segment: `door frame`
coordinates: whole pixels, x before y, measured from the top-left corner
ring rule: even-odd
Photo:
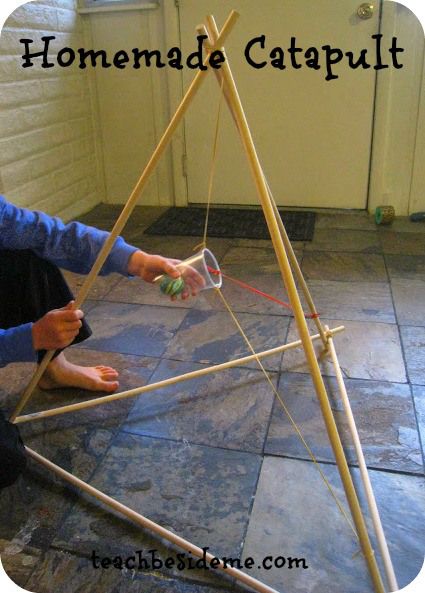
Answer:
[[[421,93],[425,52],[424,31],[417,17],[406,6],[394,2],[384,1],[382,6],[381,31],[385,38],[402,36],[405,52],[402,56],[404,68],[400,70],[379,71],[377,77],[371,158],[368,209],[372,213],[378,205],[392,205],[395,209],[396,215],[405,216],[409,214],[414,206],[412,191],[417,191],[415,181],[418,164],[415,168],[415,156],[425,152],[425,135],[419,133],[419,114],[424,110],[425,92]]]
[[[405,38],[403,59],[407,56],[406,67],[402,70],[389,69],[387,75],[377,71],[375,96],[367,205],[367,210],[372,213],[378,205],[393,205],[398,216],[406,216],[409,212],[409,204],[414,207],[415,200],[412,195],[412,191],[417,194],[418,183],[413,181],[422,173],[422,167],[415,163],[415,156],[425,153],[425,135],[418,134],[419,114],[425,110],[425,89],[421,92],[423,76],[425,50],[424,33],[421,25],[416,16],[407,7],[392,1],[380,0],[380,31],[386,38],[401,35]],[[188,206],[188,191],[185,162],[186,156],[184,122],[177,132],[172,142],[173,182],[174,180],[174,202],[176,206]],[[162,2],[165,33],[167,46],[180,45],[180,0],[172,2]],[[168,78],[168,93],[170,113],[174,112],[183,96],[183,78],[173,76]]]
[[[184,120],[174,132],[171,142],[172,166],[172,172],[174,187],[174,206],[188,206],[188,191],[186,169],[186,146]],[[164,26],[165,42],[167,47],[181,46],[179,0],[175,0],[172,2],[168,0],[163,0],[161,4]],[[180,103],[183,97],[185,89],[183,87],[183,74],[180,76],[168,76],[168,94],[169,114],[170,118]]]

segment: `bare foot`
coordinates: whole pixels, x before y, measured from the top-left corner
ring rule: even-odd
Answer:
[[[96,391],[113,392],[118,388],[119,384],[117,380],[118,372],[113,368],[106,366],[85,367],[73,364],[66,359],[63,351],[49,364],[38,385],[42,390],[48,390],[62,388],[80,388],[92,391]]]

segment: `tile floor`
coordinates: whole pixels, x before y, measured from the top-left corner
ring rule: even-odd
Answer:
[[[255,363],[113,403],[20,426],[26,443],[81,478],[201,546],[209,546],[215,554],[256,560],[250,573],[283,593],[319,592],[368,593],[373,590],[355,538]],[[425,428],[425,225],[398,218],[392,227],[377,228],[365,213],[319,213],[313,242],[295,244],[296,252],[324,320],[331,326],[345,325],[346,331],[335,338],[400,587],[409,583],[420,570],[425,552],[425,488],[423,463]],[[125,557],[137,551],[155,549],[162,560],[177,553],[149,534],[107,511],[31,462],[25,475],[13,487],[0,493],[0,551],[6,571],[21,586],[36,592],[79,593],[212,593],[219,590],[242,591],[233,583],[204,570],[159,569],[147,571],[92,568],[91,551],[103,557]],[[218,297],[213,294],[174,304],[159,296],[157,288],[114,275],[98,279],[84,307],[95,336],[69,353],[70,359],[83,364],[105,363],[120,369],[122,390],[156,381],[249,353]],[[300,352],[292,351],[263,360],[264,364],[338,497],[344,496],[313,387]],[[256,349],[266,349],[296,338],[296,330],[288,311],[225,282],[224,291]],[[270,241],[212,239],[209,245],[229,274],[284,298]],[[149,250],[180,258],[190,254],[196,238],[144,236],[143,231],[161,212],[161,208],[137,208],[124,233],[128,240]],[[3,407],[11,409],[31,373],[31,364],[16,364],[0,370],[0,397]],[[358,472],[331,365],[321,356],[325,380],[355,481],[359,485]],[[34,411],[91,397],[75,389],[67,392],[36,393],[27,410]],[[83,218],[85,222],[110,229],[121,208],[101,205]],[[268,570],[256,568],[260,559],[271,555],[287,559],[285,566]],[[289,558],[304,558],[308,568],[288,568]],[[67,279],[76,292],[82,278],[67,272]]]

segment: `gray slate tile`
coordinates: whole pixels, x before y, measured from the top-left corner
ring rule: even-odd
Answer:
[[[414,327],[406,326],[400,328],[401,337],[406,360],[407,371],[410,382],[419,385],[425,385],[425,327]]]
[[[420,280],[425,281],[425,256],[405,255],[393,255],[389,254],[384,256],[387,266],[389,275],[391,279],[400,278],[411,280]]]
[[[266,583],[285,593],[336,591],[343,591],[347,593],[364,593],[373,589],[363,557],[358,552],[358,543],[325,486],[314,464],[306,461],[266,457],[263,464],[251,518],[244,547],[243,557],[261,558],[271,554],[306,559],[308,569],[286,567],[278,569],[252,571],[252,576],[262,577]],[[425,533],[418,518],[425,513],[425,484],[422,477],[395,474],[372,470],[370,474],[399,583],[401,589],[413,580],[422,566],[425,546]],[[340,500],[344,502],[344,493],[335,467],[328,465],[322,468]],[[358,470],[352,470],[356,484],[359,484]],[[368,519],[369,533],[372,525]],[[362,507],[366,507],[362,496]]]
[[[24,363],[16,362],[0,368],[0,407],[7,415],[14,409],[18,402],[36,369],[36,363]]]
[[[288,297],[283,285],[283,281],[280,272],[263,272],[255,268],[255,266],[227,266],[222,271],[231,278],[224,278],[222,292],[232,309],[237,312],[265,314],[288,316],[292,314],[289,303]],[[225,307],[221,299],[215,298],[215,309],[225,310]],[[271,299],[254,292],[254,290],[258,290],[270,295]],[[245,283],[251,287],[250,289],[240,285],[232,279]],[[277,299],[285,303],[284,305],[274,302],[273,298]]]
[[[425,256],[425,233],[403,232],[395,232],[389,231],[387,232],[380,232],[379,237],[382,247],[383,254],[417,255]]]
[[[260,452],[271,407],[271,395],[254,362],[251,368],[240,368],[144,396],[20,426],[27,443],[84,479],[92,479],[106,491],[133,503],[138,509],[220,552],[239,556],[262,457],[240,450]],[[387,469],[418,472],[418,439],[407,385],[387,383],[407,381],[396,327],[376,320],[391,321],[382,251],[392,280],[399,322],[413,325],[400,328],[412,389],[420,435],[425,443],[424,371],[425,359],[421,287],[425,279],[425,226],[398,217],[390,227],[376,227],[367,213],[322,213],[318,215],[314,242],[293,243],[300,261],[304,247],[303,271],[313,282],[316,300],[337,319],[360,314],[365,321],[342,321],[348,330],[336,338],[337,350],[345,375],[363,380],[346,380],[368,462],[381,471],[370,471],[401,587],[411,581],[422,563],[425,546],[421,519],[425,511],[422,477],[390,473]],[[235,587],[203,572],[139,574],[104,571],[96,573],[80,553],[97,544],[102,552],[158,548],[162,557],[170,556],[170,549],[148,534],[109,513],[32,462],[16,485],[0,493],[0,537],[4,538],[9,573],[29,590],[52,589],[61,593],[101,591],[142,593],[210,593]],[[139,386],[147,382],[169,343],[176,357],[187,362],[162,361],[153,379],[249,353],[217,295],[210,292],[200,298],[176,304],[160,298],[156,287],[114,276],[98,278],[83,308],[92,321],[95,337],[81,348],[69,348],[69,358],[83,364],[109,364],[121,370],[121,389]],[[311,462],[266,457],[247,537],[246,551],[259,558],[268,554],[305,555],[313,561],[307,571],[258,571],[257,577],[275,583],[280,592],[319,591],[336,588],[347,593],[363,593],[372,590],[361,555],[352,557],[357,548]],[[208,244],[228,273],[272,294],[281,288],[271,241],[211,239]],[[292,329],[289,340],[284,336],[289,319],[282,319],[281,311],[224,282],[224,292],[258,350],[299,338]],[[331,459],[317,406],[301,357],[293,351],[285,354],[282,366],[296,371],[283,376],[284,393],[322,459]],[[136,207],[122,235],[145,250],[179,258],[187,257],[200,238],[146,236],[142,232],[164,209]],[[0,370],[0,407],[11,410],[28,382],[35,365],[18,362]],[[267,445],[273,454],[303,456],[276,406]],[[38,410],[92,397],[88,392],[70,390],[45,393],[36,390],[27,411]],[[110,230],[124,206],[100,205],[83,218],[87,223]],[[114,442],[120,426],[133,407],[125,429],[162,438],[158,439],[123,434]],[[380,282],[385,289],[371,294],[364,307],[358,307],[367,286]],[[332,403],[346,442],[346,427],[338,400]],[[65,273],[76,295],[85,278]],[[344,500],[334,466],[323,467]],[[72,555],[48,548],[53,540],[72,551]],[[266,363],[267,368],[279,369],[280,356]],[[334,374],[330,364],[323,363],[326,374]],[[69,517],[60,540],[58,529]],[[353,282],[352,292],[340,284]],[[121,355],[120,351],[146,356]],[[112,351],[94,352],[90,347]]]
[[[77,347],[96,349],[127,354],[154,356],[161,356],[164,352],[168,343],[180,325],[186,314],[186,310],[149,306],[143,306],[131,304],[101,303],[94,307],[86,317],[93,331],[93,336]]]
[[[376,231],[353,230],[347,229],[316,229],[313,241],[305,243],[305,251],[326,251],[349,252],[371,253],[372,254],[381,253],[382,249],[378,239],[378,235]]]
[[[279,272],[279,268],[273,247],[269,248],[258,246],[232,246],[226,253],[221,262],[221,268],[230,270],[233,266],[237,266],[240,268],[247,267],[252,268],[251,272],[257,271],[262,273],[271,272]]]
[[[166,438],[193,443],[261,453],[263,448],[274,395],[262,372],[240,368],[234,368],[197,378],[141,395],[129,415],[122,429],[135,434]],[[203,368],[204,365],[163,360],[152,377],[151,383]]]
[[[334,252],[311,252],[307,251],[303,257],[302,270],[307,280],[340,281],[371,282],[385,282],[388,280],[383,256],[371,254]]]
[[[368,467],[415,473],[420,473],[424,471],[414,410],[409,385],[361,380],[346,380],[346,387]],[[299,426],[304,437],[318,459],[322,461],[334,461],[334,457],[327,433],[318,399],[309,375],[289,374],[282,375],[279,387],[279,391],[293,418]],[[308,454],[278,401],[275,401],[271,423],[267,439],[266,453],[309,459]],[[343,405],[339,393],[338,386],[335,379],[326,378],[325,382],[335,418],[348,459],[351,464],[358,464]]]
[[[165,354],[166,358],[204,363],[218,363],[251,354],[250,350],[230,316],[228,312],[215,312],[190,310],[178,331],[170,342]],[[258,352],[284,344],[289,318],[241,313],[236,316],[240,324],[254,348]],[[265,368],[272,370],[279,370],[281,354],[263,359]],[[249,364],[249,368],[259,368],[255,361]]]
[[[199,546],[208,546],[215,555],[239,555],[249,516],[251,498],[254,493],[260,467],[261,457],[247,453],[136,436],[120,433],[90,480],[92,485],[141,513],[153,521],[178,534]],[[172,555],[172,551],[150,533],[117,516],[91,501],[87,502],[81,496],[54,542],[54,546],[67,550],[74,550],[81,554],[90,554],[93,548],[103,555],[120,554],[154,548],[162,558]],[[188,571],[179,575],[190,579],[205,578],[197,571]],[[169,576],[179,573],[174,568],[164,572]]]
[[[398,278],[394,278],[391,282],[393,297],[399,325],[406,325],[425,326],[425,281]]]
[[[425,546],[425,534],[422,520],[425,514],[425,482],[423,477],[375,471],[371,470],[370,474],[372,485],[376,498],[395,571],[400,589],[412,582],[419,572],[423,562]],[[356,486],[360,485],[360,478],[357,470],[354,474]],[[370,520],[368,524],[370,534],[373,533]],[[362,505],[366,509],[365,499],[361,497]],[[376,542],[373,541],[374,548],[377,549]]]
[[[308,285],[317,311],[329,318],[336,318],[357,321],[366,321],[390,323],[396,323],[390,289],[388,283],[372,282],[345,282],[317,280],[309,280]]]
[[[337,319],[329,320],[322,318],[322,323],[331,328],[344,325],[346,330],[334,337],[335,344],[340,365],[343,371],[344,377],[404,383],[407,381],[400,341],[397,326],[383,323],[351,321]],[[304,352],[298,349],[285,352],[282,361],[282,371],[307,373],[308,369],[305,360]],[[321,342],[316,341],[315,348],[323,373],[331,376],[335,375],[332,361],[324,354]],[[290,342],[298,339],[298,333],[292,319],[289,331],[287,341]],[[310,334],[316,333],[316,329],[311,320],[309,320]]]
[[[323,482],[316,467],[310,462],[297,460],[266,457],[263,464],[242,556],[258,559],[271,555],[304,559],[308,568],[288,568],[288,564],[282,568],[265,571],[260,569],[253,572],[252,576],[262,577],[267,584],[284,593],[309,591],[315,593],[327,590],[362,593],[373,590],[361,555],[354,556],[358,549],[358,544]],[[321,466],[340,500],[344,501],[344,494],[335,466]]]
[[[28,546],[22,541],[15,540],[9,541],[0,539],[0,550],[1,562],[4,570],[11,580],[19,586],[24,587],[28,579],[35,568],[40,562],[42,554],[39,549]]]
[[[421,439],[422,446],[422,450],[425,457],[425,386],[419,386],[413,385],[412,388],[413,397],[416,411],[418,426]]]
[[[376,231],[376,225],[374,221],[374,217],[364,211],[360,212],[351,211],[347,212],[342,211],[338,211],[330,214],[322,212],[317,213],[316,218],[316,229],[340,229],[363,230]]]

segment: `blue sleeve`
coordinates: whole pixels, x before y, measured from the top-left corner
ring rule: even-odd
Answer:
[[[28,323],[5,330],[0,328],[0,367],[5,366],[12,362],[36,362],[36,353],[33,347],[32,338],[32,323]]]
[[[65,224],[59,219],[44,214],[17,207],[10,203],[0,196],[0,249],[20,250],[28,248],[41,257],[61,267],[80,274],[88,274],[104,242],[109,233],[75,222]],[[0,328],[0,367],[15,361],[36,361],[36,356],[32,342],[32,324],[29,323],[5,330]],[[128,259],[137,250],[118,237],[99,274],[105,275],[114,272],[128,275]]]
[[[88,274],[99,252],[109,233],[75,222],[64,224],[59,218],[51,217],[41,212],[33,211],[17,207],[10,203],[0,196],[0,249],[30,249],[43,258],[62,268],[81,274]],[[127,267],[129,258],[137,249],[127,244],[122,237],[118,237],[99,274],[104,275],[114,272],[127,276],[128,272]]]

